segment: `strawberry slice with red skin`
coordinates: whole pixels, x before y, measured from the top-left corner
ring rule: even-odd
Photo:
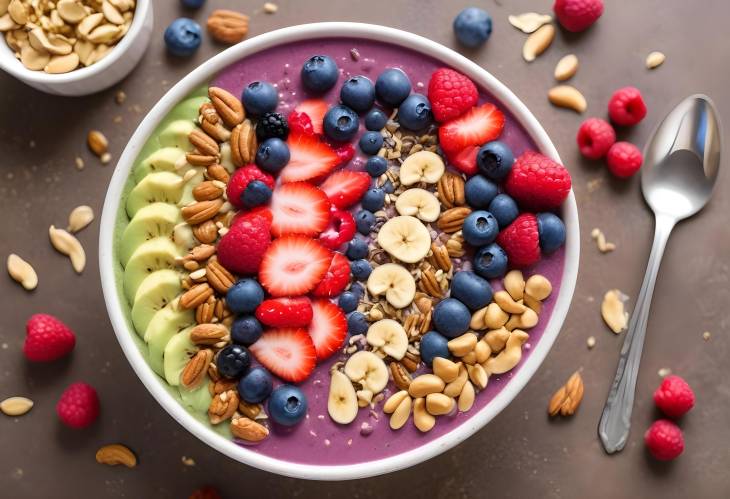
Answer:
[[[336,296],[343,292],[347,286],[350,280],[350,262],[343,254],[335,252],[329,267],[323,279],[312,292],[312,296],[330,298]]]
[[[341,163],[340,157],[329,145],[314,136],[299,134],[290,134],[287,143],[290,153],[290,160],[280,173],[280,178],[283,183],[311,180],[328,175]]]
[[[331,174],[319,187],[327,196],[333,205],[339,209],[344,210],[359,202],[370,186],[371,180],[370,176],[365,172],[359,172],[348,170],[340,170]]]
[[[256,360],[274,374],[284,381],[294,383],[298,383],[308,378],[316,366],[316,351],[312,339],[306,329],[298,328],[267,329],[258,340],[248,348]]]
[[[447,154],[447,158],[450,164],[460,171],[470,176],[476,174],[478,169],[477,164],[477,155],[479,150],[479,146],[470,146],[461,151],[456,154]]]
[[[499,137],[504,127],[505,121],[504,115],[493,103],[487,103],[473,108],[461,116],[445,123],[439,129],[439,142],[443,150],[448,154],[458,153],[470,146],[480,146]]]
[[[315,134],[311,120],[307,114],[295,111],[292,111],[287,118],[290,133],[296,134],[315,135]]]
[[[312,301],[313,317],[308,330],[313,342],[318,361],[324,360],[330,357],[342,347],[347,335],[347,320],[345,315],[339,307],[330,301],[325,299],[316,299]]]
[[[296,182],[282,185],[274,191],[271,200],[270,207],[273,217],[271,227],[271,234],[278,237],[288,234],[301,234],[315,237],[329,226],[331,204],[326,194],[320,189],[305,182]]]
[[[309,118],[314,134],[321,135],[323,134],[323,125],[324,117],[329,107],[325,101],[318,99],[308,99],[301,102],[294,108],[294,112],[304,114]]]
[[[259,282],[274,297],[305,295],[312,290],[321,282],[330,266],[332,258],[332,252],[324,247],[317,241],[302,235],[288,235],[275,240],[264,253],[259,270]]]
[[[309,298],[305,297],[299,297],[293,298],[283,297],[264,300],[255,311],[256,318],[262,323],[271,327],[305,327],[309,325],[312,319],[312,306]]]
[[[319,241],[326,247],[333,250],[340,248],[344,244],[348,242],[354,237],[356,229],[354,218],[350,212],[334,209],[331,210],[331,218],[328,226],[319,237]]]

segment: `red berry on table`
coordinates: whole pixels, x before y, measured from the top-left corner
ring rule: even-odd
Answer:
[[[335,252],[329,267],[323,279],[312,292],[313,296],[330,298],[338,295],[344,291],[350,280],[350,264],[348,259],[340,253]]]
[[[259,283],[273,296],[298,296],[306,294],[315,288],[322,280],[328,271],[333,257],[332,252],[324,247],[317,241],[301,235],[288,235],[274,241],[263,256],[259,271]]]
[[[579,32],[584,30],[591,26],[602,15],[604,7],[603,0],[555,0],[553,9],[560,24],[567,30],[573,32]]]
[[[316,236],[326,229],[330,221],[330,214],[331,204],[325,192],[306,182],[297,182],[282,185],[273,192],[270,207],[273,217],[271,228],[271,232],[274,237],[278,237],[288,234],[301,234],[311,236]]]
[[[598,118],[589,118],[581,124],[576,138],[581,154],[587,158],[592,159],[599,159],[604,157],[607,153],[609,149],[616,141],[616,135],[612,126],[605,120]]]
[[[342,161],[336,152],[331,147],[314,136],[299,134],[290,134],[287,143],[290,154],[289,162],[281,171],[279,175],[283,183],[305,181],[323,177],[332,172]]]
[[[345,211],[333,209],[331,212],[331,218],[328,226],[319,237],[319,241],[326,247],[330,249],[335,250],[351,240],[355,234],[356,230],[355,221],[352,215],[349,211]]]
[[[65,324],[55,317],[47,314],[33,314],[26,323],[26,336],[23,347],[23,351],[27,359],[34,362],[47,362],[56,360],[69,354],[74,348],[76,339],[72,330]]]
[[[517,201],[522,207],[538,211],[545,211],[558,208],[568,196],[571,188],[571,176],[566,168],[549,158],[534,151],[526,151],[516,159],[509,174],[506,179],[504,185],[505,191]]]
[[[494,104],[486,103],[481,106],[472,108],[464,114],[443,124],[439,129],[439,143],[446,154],[457,154],[470,146],[480,146],[499,137],[504,127],[505,119],[504,115]]]
[[[332,204],[339,209],[343,210],[348,208],[359,202],[370,186],[371,178],[367,173],[347,170],[338,170],[329,176],[319,187],[327,196]]]
[[[682,431],[676,424],[669,420],[665,419],[661,419],[654,422],[645,433],[644,438],[647,448],[654,458],[663,461],[668,461],[676,458],[684,451],[684,441]]]
[[[437,122],[444,122],[457,117],[463,114],[477,104],[478,94],[476,86],[467,76],[448,68],[439,68],[432,75],[428,87],[428,98],[431,104],[433,114]]]
[[[309,377],[316,365],[316,351],[310,335],[305,329],[297,328],[268,329],[249,349],[257,361],[282,380],[294,383],[298,383]]]
[[[610,172],[617,177],[622,178],[627,178],[635,174],[640,168],[643,162],[643,157],[641,151],[633,144],[626,142],[616,142],[609,150],[606,157],[607,165]]]
[[[83,382],[76,382],[71,385],[64,391],[59,400],[56,407],[57,414],[62,422],[67,426],[78,429],[84,428],[89,426],[97,419],[100,409],[99,399],[97,393],[93,387]]]
[[[663,413],[672,418],[679,418],[690,410],[694,406],[695,400],[695,396],[691,388],[683,378],[675,375],[669,375],[664,378],[661,384],[654,393],[653,397],[656,405]]]
[[[285,297],[283,298],[275,298],[264,300],[257,308],[255,312],[256,318],[262,323],[268,326],[275,327],[304,327],[309,325],[312,319],[312,306],[308,297],[301,297],[291,298]]]
[[[539,230],[537,218],[534,214],[528,213],[522,213],[508,226],[500,232],[497,238],[497,244],[504,250],[508,257],[508,263],[514,267],[526,267],[537,263],[540,259],[541,255],[540,251]]]
[[[292,113],[296,116],[290,120],[290,128],[293,133],[295,128],[291,128],[291,121],[296,121],[295,127],[301,124],[306,129],[307,118],[313,133],[319,135],[323,135],[323,120],[329,106],[325,101],[318,99],[309,99],[301,102],[297,105]],[[306,119],[301,116],[296,115],[305,115]]]
[[[264,216],[248,214],[238,219],[221,238],[217,245],[217,257],[221,265],[233,273],[244,275],[255,274],[258,270],[265,252],[271,243],[270,227],[271,221]]]
[[[310,325],[308,331],[311,337],[315,348],[317,359],[321,361],[330,357],[342,347],[347,335],[347,320],[343,311],[335,304],[325,299],[317,299],[312,301],[313,317]]]
[[[647,115],[647,109],[640,91],[634,87],[628,86],[616,90],[609,101],[608,108],[609,117],[613,123],[623,126],[630,126],[638,123]]]
[[[262,171],[255,165],[247,165],[236,170],[231,177],[227,186],[227,198],[234,206],[240,209],[245,208],[241,197],[249,183],[255,180],[261,181],[271,189],[274,189],[274,180],[272,176]]]

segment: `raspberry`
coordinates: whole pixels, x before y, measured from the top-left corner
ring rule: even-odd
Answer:
[[[428,98],[431,104],[433,115],[437,121],[444,122],[459,116],[476,105],[478,98],[478,92],[474,83],[466,76],[451,69],[445,68],[439,68],[432,74],[428,88]]]
[[[645,433],[644,438],[647,447],[652,456],[659,460],[664,461],[672,460],[680,455],[684,449],[684,444],[683,435],[681,429],[671,421],[666,419],[661,419],[654,422]]]
[[[26,326],[26,336],[23,348],[23,352],[28,360],[36,362],[46,362],[58,359],[70,353],[75,345],[75,335],[69,327],[58,319],[48,314],[35,314],[28,319]]]
[[[668,416],[674,418],[679,418],[687,412],[694,406],[695,396],[691,388],[683,378],[675,375],[671,375],[664,378],[661,384],[654,393],[654,401],[657,407]]]
[[[252,215],[241,217],[218,242],[217,253],[219,262],[229,271],[240,274],[254,274],[258,271],[264,253],[271,243],[270,227],[272,222],[264,216]]]
[[[606,159],[609,171],[617,177],[622,178],[628,178],[637,172],[640,168],[643,161],[643,157],[641,151],[633,144],[626,142],[617,142],[612,145],[608,151]]]
[[[545,211],[559,207],[568,195],[571,188],[571,176],[565,167],[555,162],[551,159],[534,151],[526,151],[516,159],[510,172],[504,184],[505,191],[517,201],[523,207],[537,211]]]
[[[230,202],[239,209],[243,209],[244,207],[241,197],[244,191],[250,182],[254,180],[259,180],[265,183],[270,189],[274,190],[274,180],[272,176],[262,171],[255,165],[247,165],[236,170],[229,181],[227,188],[227,197]]]
[[[534,264],[540,260],[540,250],[538,224],[536,216],[530,213],[522,213],[508,226],[500,232],[497,239],[497,243],[502,247],[507,254],[509,263],[515,267],[525,267]]]
[[[561,25],[567,30],[573,32],[579,32],[584,30],[591,26],[602,15],[604,7],[603,0],[555,0],[553,9]]]
[[[647,109],[640,91],[636,88],[631,86],[621,88],[615,91],[610,100],[608,106],[608,111],[611,121],[618,125],[625,126],[630,126],[638,123],[647,115]]]
[[[93,387],[83,382],[77,382],[70,385],[63,393],[56,407],[57,414],[62,422],[67,426],[78,429],[84,428],[89,426],[97,419],[100,410],[98,397],[97,393]]]
[[[609,149],[616,142],[616,136],[613,127],[605,120],[598,118],[590,118],[583,122],[580,127],[576,138],[581,154],[587,158],[592,159],[599,159],[605,156]]]

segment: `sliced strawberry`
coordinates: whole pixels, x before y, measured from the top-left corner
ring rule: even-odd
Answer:
[[[355,222],[351,213],[347,211],[332,209],[331,214],[331,218],[328,226],[319,237],[319,241],[326,247],[330,249],[335,250],[352,239],[355,234],[356,228]]]
[[[308,116],[315,134],[322,135],[323,131],[323,123],[324,117],[328,109],[328,105],[325,101],[317,99],[310,99],[300,102],[295,108],[293,112],[302,113]]]
[[[285,184],[276,189],[272,196],[270,207],[273,217],[271,228],[272,233],[276,238],[286,234],[300,234],[315,236],[322,232],[328,225],[330,220],[330,210],[331,206],[326,194],[321,190],[305,182],[294,182],[296,183]]]
[[[316,353],[317,360],[321,361],[328,358],[341,348],[347,335],[347,320],[345,314],[338,306],[326,299],[317,299],[312,301],[313,316],[309,329],[309,334],[312,339]]]
[[[309,298],[305,297],[288,298],[275,298],[264,300],[255,311],[256,318],[265,325],[273,327],[304,327],[309,325],[312,319],[312,307]]]
[[[330,142],[329,144],[332,148],[339,159],[341,165],[348,163],[354,157],[355,153],[355,149],[353,145],[349,143],[331,144]]]
[[[318,242],[302,235],[290,235],[279,238],[272,243],[264,254],[259,271],[259,280],[263,287],[274,297],[287,296],[300,296],[306,294],[317,286],[326,274],[332,259],[332,253]]]
[[[450,164],[460,171],[470,176],[476,174],[477,170],[476,158],[479,150],[479,146],[470,146],[457,153],[453,154],[447,154],[447,158]]]
[[[266,330],[261,337],[253,344],[249,348],[258,362],[284,381],[295,383],[301,382],[310,376],[316,365],[316,351],[310,335],[305,329],[295,328],[284,328]]]
[[[339,295],[346,287],[350,280],[350,264],[348,259],[340,253],[335,252],[329,267],[324,277],[317,287],[312,292],[313,296],[330,298]]]
[[[238,223],[246,220],[250,220],[254,217],[258,216],[264,218],[267,222],[270,229],[273,219],[273,215],[271,211],[268,207],[261,206],[252,209],[248,211],[240,211],[235,214],[230,224],[231,228]]]
[[[347,170],[340,170],[331,174],[319,187],[327,196],[334,206],[341,210],[346,209],[359,202],[362,197],[370,186],[371,178],[366,172],[359,172]]]
[[[286,166],[281,170],[280,177],[283,183],[309,180],[327,175],[341,163],[340,157],[331,147],[314,136],[298,134],[291,134],[287,141],[290,153],[290,159]]]
[[[465,114],[442,125],[439,129],[439,141],[442,148],[446,153],[457,153],[470,146],[480,146],[499,137],[503,129],[505,121],[503,113],[493,104],[487,103],[473,108]]]
[[[307,114],[294,111],[292,111],[287,118],[290,133],[297,134],[315,135],[315,134],[311,120]]]

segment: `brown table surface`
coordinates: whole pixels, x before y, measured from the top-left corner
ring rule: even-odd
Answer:
[[[202,484],[215,484],[226,497],[268,496],[293,497],[473,496],[508,497],[730,497],[730,433],[728,429],[728,327],[730,231],[726,222],[730,176],[721,174],[713,201],[699,216],[678,226],[668,246],[657,284],[639,380],[630,441],[623,453],[610,457],[603,453],[595,430],[615,368],[623,336],[616,336],[603,325],[598,308],[604,292],[615,287],[636,298],[652,238],[653,218],[643,202],[637,178],[624,182],[612,180],[603,166],[581,160],[574,139],[578,124],[589,115],[604,116],[609,95],[618,87],[633,84],[642,90],[650,112],[643,123],[618,135],[642,145],[663,115],[682,98],[697,91],[711,95],[725,120],[730,119],[727,25],[730,4],[724,0],[706,0],[700,3],[677,0],[610,1],[601,22],[579,36],[559,32],[551,48],[528,66],[520,57],[524,35],[509,26],[506,16],[532,10],[550,11],[550,0],[480,0],[494,17],[494,32],[485,49],[465,53],[503,81],[525,102],[546,128],[573,176],[581,223],[581,268],[573,304],[559,339],[539,371],[512,404],[476,435],[447,453],[410,469],[377,478],[341,483],[315,483],[276,476],[239,464],[208,448],[171,419],[142,386],[127,363],[110,327],[101,293],[97,261],[98,221],[79,235],[90,259],[82,277],[48,244],[48,225],[65,226],[68,212],[78,204],[89,204],[99,213],[113,166],[102,166],[85,148],[86,131],[100,128],[109,138],[115,159],[148,109],[182,76],[221,49],[206,37],[200,51],[190,61],[167,58],[162,41],[163,28],[174,18],[186,14],[175,0],[156,3],[154,40],[140,66],[116,88],[85,98],[62,98],[41,94],[4,74],[0,74],[0,211],[2,215],[1,257],[16,251],[34,264],[41,281],[35,293],[26,293],[8,278],[0,278],[0,396],[25,395],[36,401],[32,412],[18,420],[0,416],[0,495],[4,497],[130,497],[183,498]],[[251,15],[251,36],[303,22],[345,20],[384,24],[415,32],[457,49],[450,26],[453,16],[470,2],[368,0],[360,2],[281,0],[275,16],[256,12],[263,1],[210,0],[195,16],[202,24],[212,7],[235,7]],[[697,406],[682,422],[687,450],[678,461],[663,466],[646,456],[641,435],[657,415],[650,396],[660,381],[659,368],[667,368],[685,377],[697,392]],[[56,314],[75,329],[79,341],[72,358],[50,365],[28,365],[21,353],[26,318],[35,311]],[[84,431],[65,430],[56,420],[53,407],[61,391],[74,380],[89,380],[100,392],[103,414],[94,427]],[[584,92],[590,106],[584,116],[551,107],[546,98],[555,62],[568,51],[578,55],[581,67],[572,83]],[[579,367],[585,380],[585,399],[572,419],[550,421],[545,410],[550,395]],[[103,467],[93,460],[99,445],[119,441],[137,451],[140,463],[135,470]],[[589,234],[597,226],[618,246],[612,254],[600,255]],[[655,71],[644,69],[644,57],[653,50],[663,50],[668,60]],[[123,107],[113,101],[119,88],[129,95]],[[83,157],[87,168],[76,171],[74,157]],[[184,466],[182,456],[193,457],[196,466]],[[591,351],[585,345],[590,335],[598,341]],[[588,182],[598,182],[598,188],[589,193]]]

